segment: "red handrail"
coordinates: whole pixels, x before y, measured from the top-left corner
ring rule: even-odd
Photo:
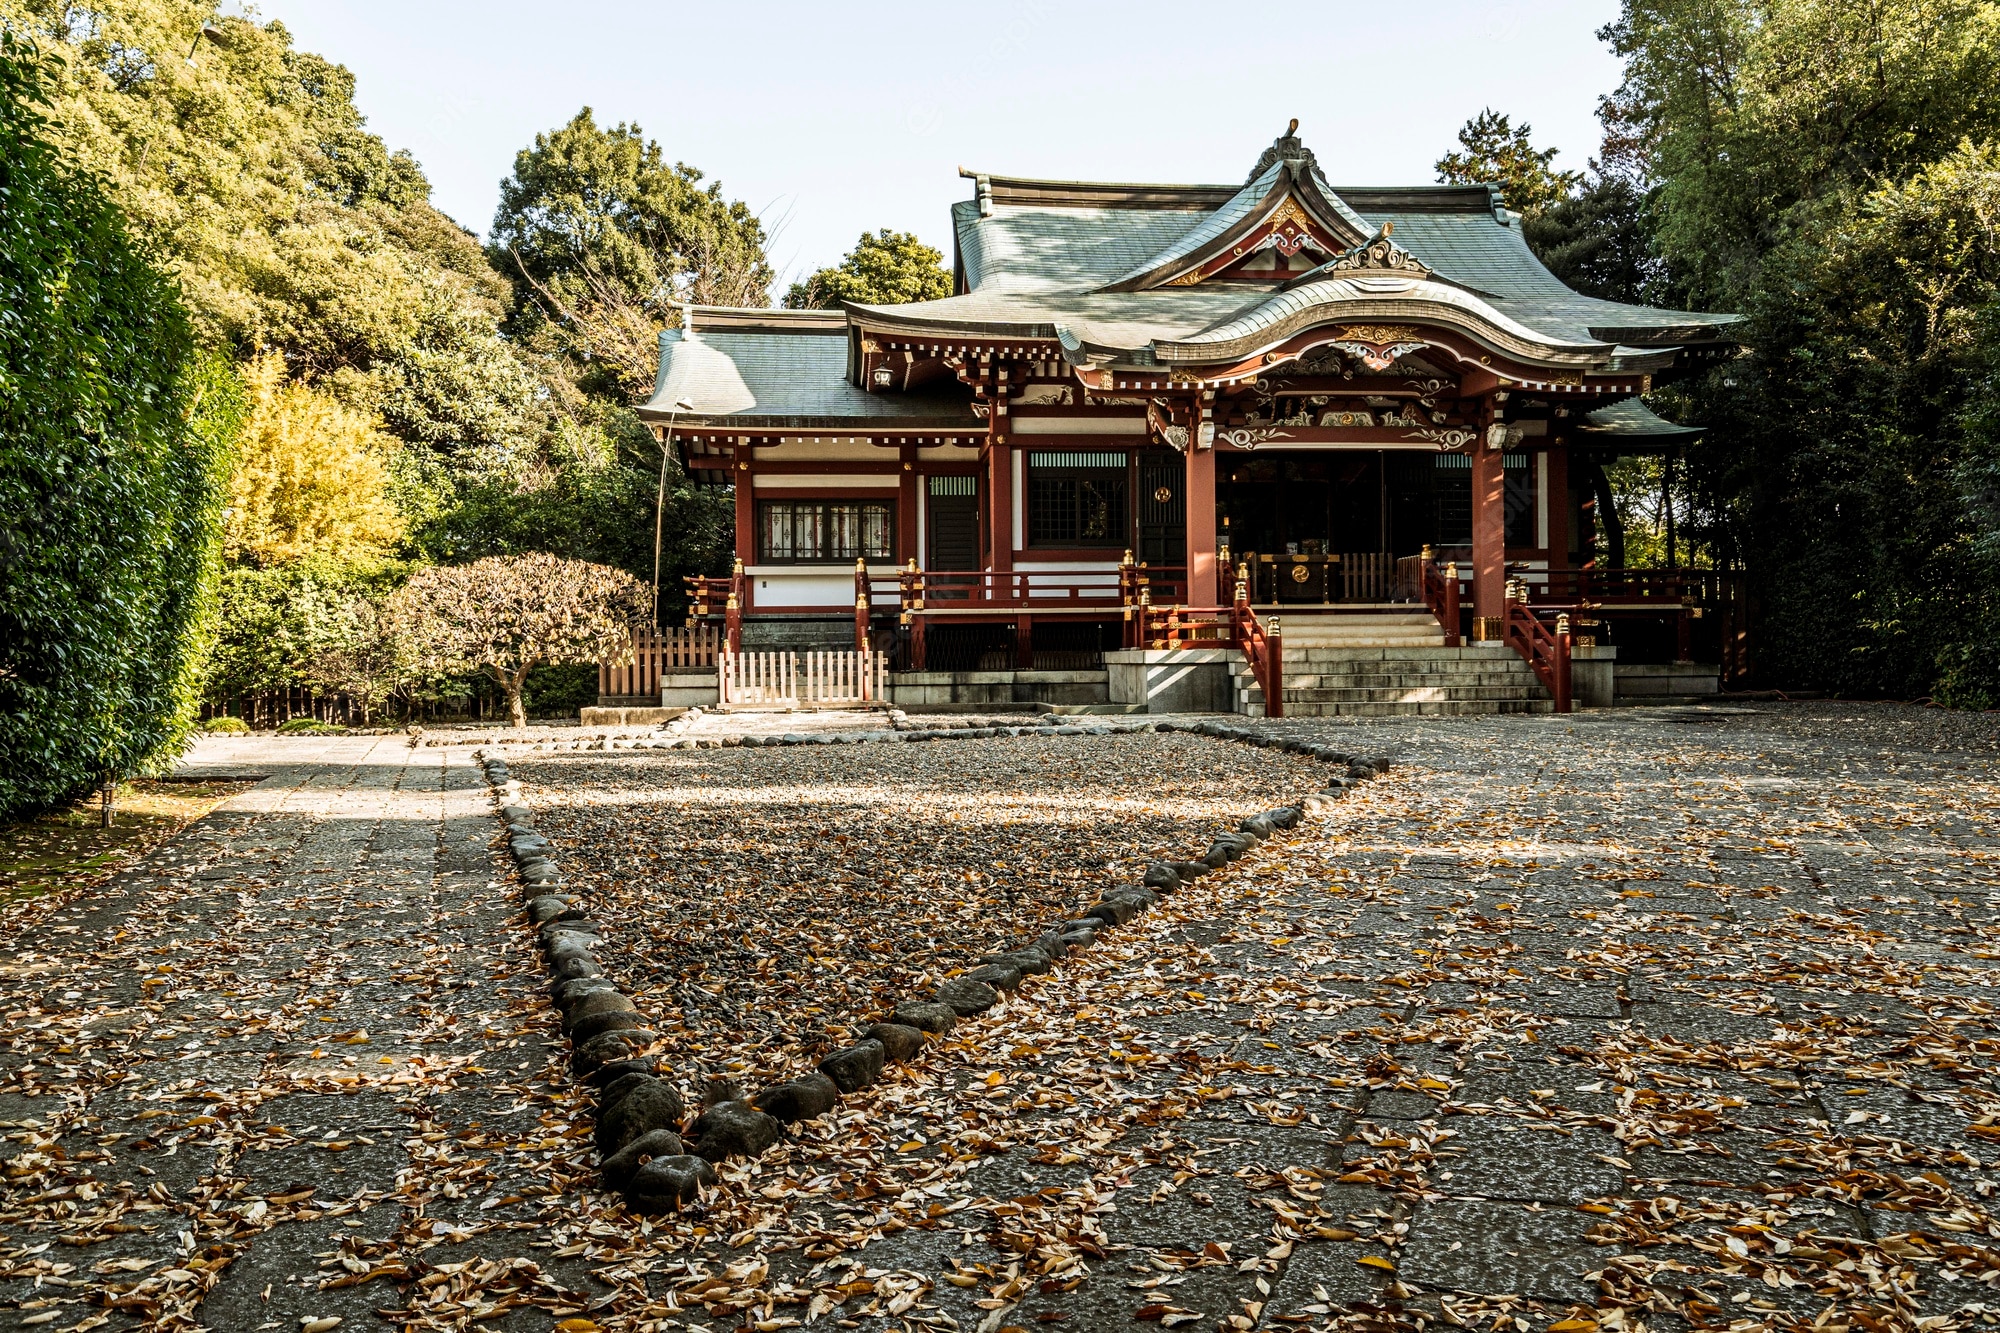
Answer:
[[[1461,639],[1460,583],[1457,564],[1451,561],[1441,567],[1426,555],[1421,561],[1423,599],[1444,630],[1446,647],[1459,647]]]
[[[748,604],[750,582],[745,575],[742,563],[739,559],[734,564],[731,575],[723,578],[703,576],[683,576],[688,598],[689,623],[719,613],[724,616],[726,636],[730,653],[740,653],[742,614]]]
[[[1245,599],[1226,607],[1153,606],[1146,603],[1137,608],[1135,646],[1153,650],[1177,650],[1183,648],[1230,648],[1242,651],[1265,698],[1265,715],[1272,718],[1283,717],[1282,637],[1275,619],[1269,626],[1260,621]]]
[[[1524,600],[1509,597],[1504,640],[1524,658],[1554,699],[1556,713],[1572,712],[1572,654],[1567,614],[1560,614],[1553,629],[1536,615]]]

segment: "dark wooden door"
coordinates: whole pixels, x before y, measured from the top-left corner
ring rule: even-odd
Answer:
[[[1185,496],[1185,465],[1180,454],[1167,451],[1147,451],[1138,456],[1138,543],[1136,555],[1139,560],[1153,566],[1179,566],[1185,562],[1188,517]]]
[[[983,568],[979,537],[979,503],[977,478],[969,476],[933,476],[928,478],[926,569],[935,571],[956,572],[978,571]]]

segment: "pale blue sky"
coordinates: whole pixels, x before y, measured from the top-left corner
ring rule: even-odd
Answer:
[[[1597,146],[1596,98],[1616,85],[1620,67],[1593,34],[1617,13],[1617,0],[1248,6],[1225,3],[1065,4],[1028,0],[991,4],[640,3],[618,0],[563,7],[517,0],[257,0],[255,13],[285,22],[299,43],[355,71],[360,105],[377,134],[420,159],[444,211],[483,234],[516,151],[590,104],[602,123],[636,120],[670,157],[699,167],[778,230],[771,258],[787,279],[838,259],[862,231],[884,226],[913,231],[949,254],[948,204],[970,193],[956,169],[1060,178],[1235,184],[1291,116],[1335,184],[1427,183],[1460,124],[1487,104],[1533,123],[1538,143],[1560,147],[1562,165],[1580,168]]]

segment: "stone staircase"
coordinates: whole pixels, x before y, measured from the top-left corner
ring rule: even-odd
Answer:
[[[1554,702],[1526,662],[1510,648],[1478,646],[1445,648],[1443,630],[1426,611],[1395,611],[1350,616],[1280,617],[1284,652],[1286,717],[1335,716],[1462,715],[1552,712]],[[1245,659],[1230,662],[1237,712],[1257,717],[1265,714],[1263,693]]]

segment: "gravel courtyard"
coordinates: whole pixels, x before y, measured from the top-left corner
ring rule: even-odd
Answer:
[[[730,1163],[702,1210],[640,1220],[596,1187],[589,1100],[570,1083],[530,932],[465,752],[323,745],[106,888],[6,907],[0,1297],[28,1327],[358,1328],[634,1328],[1231,1329],[1958,1329],[2000,1324],[1995,906],[2000,904],[2000,720],[1885,705],[1815,704],[1635,710],[1537,718],[1261,725],[1397,761],[1393,773],[1067,960],[753,1162]],[[1136,735],[757,750],[517,755],[512,762],[574,882],[643,975],[628,977],[679,1077],[792,1074],[882,996],[1072,908],[1156,853],[1196,854],[1212,829],[1302,790],[1319,765],[1207,737]]]
[[[899,997],[924,996],[943,972],[1073,916],[1113,882],[1137,882],[1149,858],[1184,858],[1206,848],[1209,833],[1322,786],[1320,763],[1198,736],[1049,737],[774,749],[527,755],[512,761],[541,831],[556,840],[570,884],[611,932],[613,956],[635,959],[636,975],[616,977],[666,1036],[662,1055],[698,1087],[702,1076],[734,1076],[751,1085],[801,1071],[849,1040],[855,1018],[885,1015]]]

